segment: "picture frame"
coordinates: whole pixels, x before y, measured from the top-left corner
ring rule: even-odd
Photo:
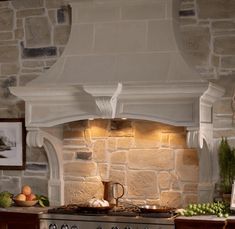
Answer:
[[[235,210],[235,182],[234,180],[232,187],[231,200],[230,204],[230,208],[231,210]]]
[[[26,153],[26,137],[25,120],[22,118],[10,118],[4,119],[0,118],[0,170],[21,170],[25,169]]]

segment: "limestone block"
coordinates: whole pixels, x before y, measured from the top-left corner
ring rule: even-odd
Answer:
[[[195,51],[204,53],[205,52],[209,52],[210,33],[209,28],[201,26],[195,26],[191,27],[187,26],[189,27],[184,27],[181,29],[182,35],[182,46],[184,50],[188,52],[191,51]]]
[[[97,163],[98,167],[98,174],[101,178],[103,180],[108,180],[109,178],[109,165],[106,163]]]
[[[170,133],[176,133],[181,132],[181,133],[185,131],[183,127],[177,127],[160,123],[147,121],[135,121],[133,124],[134,131],[135,137],[135,141],[136,147],[146,148],[157,147],[155,146],[160,146],[160,144],[166,144],[168,141],[166,135]]]
[[[212,54],[211,59],[211,63],[212,61],[213,66],[219,67],[220,63],[220,57]]]
[[[5,8],[9,6],[9,1],[3,1],[5,2],[0,2],[0,8]]]
[[[43,7],[43,0],[22,0],[18,1],[13,1],[11,2],[14,8],[18,10],[20,9],[24,9],[31,8],[29,9]]]
[[[23,28],[19,28],[14,31],[15,39],[17,39],[22,40],[24,37],[24,29]]]
[[[48,180],[47,176],[46,178],[28,177],[22,177],[21,184],[22,185],[26,184],[30,185],[33,191],[38,193],[42,195],[48,196]]]
[[[48,10],[48,13],[49,19],[51,23],[51,24],[55,25],[57,21],[56,14],[57,11],[53,9],[54,10]]]
[[[117,138],[117,148],[120,149],[128,149],[133,147],[134,141],[132,137],[125,137],[121,138]]]
[[[70,152],[66,151],[67,152],[63,151],[63,160],[65,161],[69,161],[74,160],[75,156],[74,157],[74,152]]]
[[[106,144],[105,140],[96,140],[93,146],[93,157],[96,162],[105,162],[107,161],[107,157]]]
[[[235,67],[235,56],[222,56],[221,59],[221,67],[223,68],[227,68],[234,69]]]
[[[168,133],[162,133],[161,136],[161,146],[169,146],[169,141],[170,137]]]
[[[111,158],[110,160],[112,164],[125,164],[127,160],[127,153],[128,152],[124,151],[119,150],[121,151],[112,152],[111,154]]]
[[[170,173],[166,172],[160,172],[157,176],[157,181],[159,182],[157,182],[160,189],[170,189],[171,185],[172,177]]]
[[[14,194],[16,194],[20,192],[21,188],[20,179],[16,177],[11,177],[13,178],[1,178],[0,183],[0,192],[8,190],[9,191]],[[10,170],[9,172],[5,171],[4,170],[4,174],[9,176],[10,174],[9,175]],[[19,171],[16,172],[19,174]]]
[[[16,22],[16,28],[23,28],[23,19],[17,19]]]
[[[197,182],[198,180],[199,175],[198,156],[196,150],[192,149],[186,149],[184,150],[177,150],[176,153],[176,172],[179,176],[180,180],[185,181]]]
[[[224,30],[222,31],[226,30],[235,29],[235,23],[232,19],[231,21],[212,21],[212,24],[211,25],[213,30]]]
[[[169,137],[169,142],[171,147],[174,148],[185,148],[187,147],[186,142],[186,133],[171,133]]]
[[[51,67],[53,65],[58,61],[54,59],[55,60],[51,59],[53,60],[49,60],[45,61],[45,66],[47,67]]]
[[[192,192],[197,193],[198,189],[198,184],[196,183],[187,183],[185,184],[184,184],[183,188],[183,192]]]
[[[53,8],[59,8],[64,5],[64,0],[46,0],[45,3],[46,4],[46,8],[50,8],[48,9]]]
[[[132,137],[133,135],[132,121],[127,120],[123,121],[117,120],[111,120],[110,127],[109,136],[114,137]]]
[[[26,60],[22,62],[22,66],[25,67],[32,68],[43,67],[44,65],[43,61],[35,60]]]
[[[69,42],[67,46],[66,47],[66,51],[67,49],[68,53],[73,54],[90,53],[92,49],[93,45],[94,35],[94,25],[90,24],[74,24],[72,28]],[[76,36],[74,35],[73,34],[73,33],[77,35]]]
[[[164,148],[160,149],[133,149],[129,150],[128,157],[128,164],[129,168],[136,169],[144,169],[165,170],[169,170],[174,168],[174,154],[173,150]]]
[[[43,8],[39,8],[41,9],[31,9],[21,10],[16,12],[16,17],[19,18],[26,18],[32,16],[37,16],[44,15],[45,13],[45,9]]]
[[[191,25],[195,25],[197,22],[198,21],[194,18],[180,18],[180,25],[182,26]]]
[[[198,15],[199,19],[224,19],[234,17],[235,15],[234,8],[235,10],[235,3],[234,1],[220,0],[206,0],[208,1],[202,0],[197,0],[198,11]]]
[[[86,144],[85,140],[82,138],[77,138],[75,139],[64,139],[63,142],[64,147],[66,148],[67,145],[69,149],[70,147],[68,146],[77,146],[79,149],[83,149],[83,151],[86,147],[88,151],[89,149]]]
[[[129,198],[133,197],[138,198],[138,197],[153,198],[157,198],[158,196],[158,192],[156,182],[156,176],[154,171],[140,171],[130,170],[127,175],[127,183],[128,191],[127,193]]]
[[[51,41],[51,29],[47,17],[29,17],[25,19],[25,26],[26,46],[29,47],[35,47],[46,46],[50,45]]]
[[[48,159],[47,158],[45,149],[42,147],[43,148],[33,147],[28,147],[26,153],[26,158],[27,162],[33,162],[44,163],[48,163]]]
[[[145,43],[147,27],[145,22],[139,21],[126,21],[124,22],[116,22],[104,23],[100,23],[95,26],[95,51],[98,53],[113,53],[118,52],[143,51],[145,48]]]
[[[63,138],[65,139],[84,138],[86,133],[86,137],[90,137],[87,134],[89,133],[86,131],[88,123],[87,121],[80,121],[78,122],[74,122],[68,123],[64,125],[64,129]]]
[[[205,51],[201,52],[196,51],[188,52],[186,50],[185,55],[186,59],[188,59],[192,65],[193,64],[194,66],[198,66],[202,65],[207,66],[209,62],[209,51],[203,52]]]
[[[119,170],[111,169],[110,171],[109,180],[116,182],[118,182],[124,185],[126,180],[126,173],[125,169]]]
[[[116,150],[117,149],[116,144],[116,138],[108,138],[107,141],[107,148],[109,152],[112,152]]]
[[[70,34],[71,27],[67,25],[59,25],[54,27],[54,44],[57,45],[63,45],[67,44],[68,39]]]
[[[109,133],[108,134],[109,122],[108,120],[96,119],[97,120],[89,121],[89,125],[91,136],[92,138],[103,137],[107,137]]]
[[[9,40],[13,38],[13,36],[12,32],[1,32],[0,35],[0,40]]]
[[[166,2],[164,1],[157,1],[153,2],[152,0],[151,2],[145,1],[147,2],[141,1],[143,2],[138,2],[128,5],[123,5],[121,9],[121,15],[122,19],[134,20],[149,19],[158,19],[165,18],[166,10],[165,12]]]
[[[8,75],[17,74],[19,71],[19,65],[14,63],[11,63],[7,64],[2,64],[1,67],[1,74],[4,75]]]
[[[219,37],[215,37],[214,42],[214,50],[215,54],[228,55],[235,55],[235,36],[221,36]]]
[[[160,197],[161,203],[163,206],[167,206],[171,207],[178,208],[182,206],[182,196],[180,192],[170,191],[162,191]]]
[[[12,9],[6,8],[0,8],[0,31],[11,31],[13,29],[14,21],[14,13]]]
[[[84,177],[95,176],[97,173],[97,165],[95,162],[89,161],[78,161],[74,162],[68,162],[64,164],[64,175],[67,176],[77,176]]]
[[[194,203],[198,203],[198,196],[194,194],[185,194],[183,200],[183,207],[185,207],[189,204]]]
[[[29,82],[38,77],[38,74],[22,74],[24,75],[20,75],[19,78],[19,86],[24,86]]]
[[[220,100],[217,100],[213,105],[213,112],[216,114],[231,114],[232,112],[231,102],[231,98],[224,98]]]
[[[216,117],[216,115],[213,119],[213,127],[216,128],[229,128],[227,129],[231,128],[233,120],[232,122],[232,114],[228,116],[226,117],[227,116],[220,117]]]
[[[85,7],[81,7],[77,9],[77,13],[76,17],[77,21],[81,23],[96,22],[119,20],[120,18],[120,9],[118,6],[114,6],[107,4],[97,4],[93,6],[90,6],[92,5]]]
[[[17,46],[11,45],[13,46],[0,46],[0,62],[3,63],[16,62],[18,61],[19,53],[19,48]]]
[[[45,177],[49,177],[48,170],[49,172],[48,167],[48,165],[47,164],[37,163],[31,163],[27,162],[26,166],[26,170],[24,174],[26,176],[34,176],[38,177],[36,176]]]
[[[217,138],[221,139],[222,135],[223,137],[227,137],[227,138],[235,136],[235,130],[233,129],[224,129],[226,130],[221,129],[221,131],[219,128],[218,130],[214,130],[213,134],[213,138]]]
[[[91,160],[92,158],[92,152],[88,151],[85,149],[81,149],[80,151],[76,152],[76,159],[87,160]]]
[[[165,51],[176,50],[177,48],[177,46],[175,40],[175,34],[174,36],[173,31],[171,28],[172,21],[170,20],[158,20],[154,21],[150,21],[148,24],[148,32],[147,36],[148,38],[147,45],[149,50],[154,51]],[[160,33],[158,32],[161,31]]]
[[[92,198],[93,197],[99,198],[99,199],[103,198],[103,186],[102,182],[92,182],[82,181],[84,182],[77,181],[71,182],[73,181],[65,181],[64,190],[64,194],[65,204],[73,204],[78,203],[85,202]]]

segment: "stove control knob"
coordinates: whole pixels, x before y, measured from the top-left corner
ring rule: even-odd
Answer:
[[[56,224],[50,224],[49,227],[49,229],[57,229],[57,228]]]
[[[77,229],[79,228],[75,225],[74,225],[70,228],[73,229]]]
[[[69,226],[67,224],[63,224],[61,227],[61,229],[69,229]]]

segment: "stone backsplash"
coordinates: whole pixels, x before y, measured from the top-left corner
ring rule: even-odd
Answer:
[[[138,204],[148,203],[149,204],[160,204],[179,207],[188,203],[197,201],[198,171],[198,158],[196,150],[187,148],[186,143],[186,130],[182,127],[177,127],[149,121],[131,120],[95,120],[91,121],[82,121],[74,122],[64,125],[64,148],[63,152],[64,164],[65,198],[66,203],[72,203],[82,201],[90,198],[94,196],[102,197],[102,185],[101,180],[110,180],[122,183],[125,188],[125,194],[123,200]]]

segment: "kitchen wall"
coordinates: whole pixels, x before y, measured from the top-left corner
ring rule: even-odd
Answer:
[[[188,149],[186,145],[186,133],[185,128],[172,126],[155,122],[135,120],[102,120],[80,121],[71,123],[64,125],[64,145],[63,149],[64,165],[65,195],[65,199],[67,203],[72,203],[86,200],[95,196],[102,197],[102,185],[101,180],[110,180],[122,183],[125,187],[125,194],[123,200],[138,204],[153,203],[179,207],[188,203],[197,201],[198,169],[198,160],[197,151],[193,149]]]
[[[8,86],[23,85],[47,70],[56,61],[63,51],[68,39],[70,30],[70,20],[68,7],[63,7],[63,0],[19,0],[0,2],[0,118],[23,117],[24,113],[24,104],[9,93]],[[231,104],[231,100],[235,85],[235,50],[234,46],[235,42],[235,2],[224,0],[182,0],[181,14],[180,20],[183,37],[183,45],[187,59],[206,79],[212,75],[217,78],[216,82],[226,88],[226,94],[221,100],[216,102],[213,108],[214,139],[215,145],[213,153],[217,153],[216,149],[221,136],[227,136],[231,144],[235,146],[234,114]],[[6,170],[0,170],[0,190],[11,190],[16,193],[20,191],[20,186],[25,183],[31,184],[38,193],[47,194],[47,179],[49,175],[49,169],[45,149],[27,148],[27,169],[22,171]],[[134,151],[139,155],[138,149],[134,147],[136,136],[108,136],[99,134],[98,138],[92,137],[90,146],[85,148],[80,154],[75,154],[79,157],[85,156],[96,143],[98,149],[102,148],[102,143],[106,147],[111,138],[116,140],[116,148],[112,151],[108,147],[106,152],[115,152],[110,155],[110,160],[118,155],[118,151],[123,150],[128,154]],[[67,137],[65,132],[65,149],[64,154],[66,173],[65,171],[66,182],[70,183],[72,178],[70,166],[66,167],[72,160],[70,156],[76,152],[69,153]],[[123,172],[122,167],[127,162],[116,165],[111,163],[110,178],[121,177],[117,171]],[[97,160],[99,170],[104,177],[105,165],[101,161],[103,153],[90,151]],[[182,203],[195,199],[195,193],[196,185],[189,193],[179,197]],[[82,122],[82,129],[92,133],[94,128],[92,123]],[[123,126],[129,125],[133,133],[139,133],[138,123],[127,123]],[[133,145],[123,149],[117,147],[120,142],[127,140],[126,144],[134,143]],[[155,197],[160,196],[160,190],[168,190],[168,188],[155,187]],[[132,178],[131,173],[126,175],[124,183],[127,190],[129,186],[127,180]],[[174,158],[178,158],[180,149],[172,148]],[[108,123],[106,129],[105,124],[100,124],[105,133],[112,123]],[[180,180],[183,185],[177,192],[185,192],[184,181]],[[167,172],[160,175],[160,170],[156,179],[162,176],[171,177]],[[145,150],[150,150],[153,146],[147,146],[152,141],[148,140]],[[66,190],[65,194],[69,200],[70,193]],[[141,201],[140,194],[135,201]],[[153,137],[150,133],[143,136],[149,135],[149,140]],[[214,168],[217,169],[217,164],[214,160]],[[166,184],[172,187],[173,181]],[[170,144],[165,149],[171,150]],[[125,197],[136,199],[131,195]],[[69,129],[69,123],[64,129]],[[158,137],[156,143],[161,143]],[[150,173],[152,168],[146,168]],[[111,133],[118,132],[112,129]],[[130,168],[137,171],[139,168]],[[152,126],[159,124],[146,124]],[[180,146],[184,148],[184,143]],[[218,177],[214,177],[215,182]]]

